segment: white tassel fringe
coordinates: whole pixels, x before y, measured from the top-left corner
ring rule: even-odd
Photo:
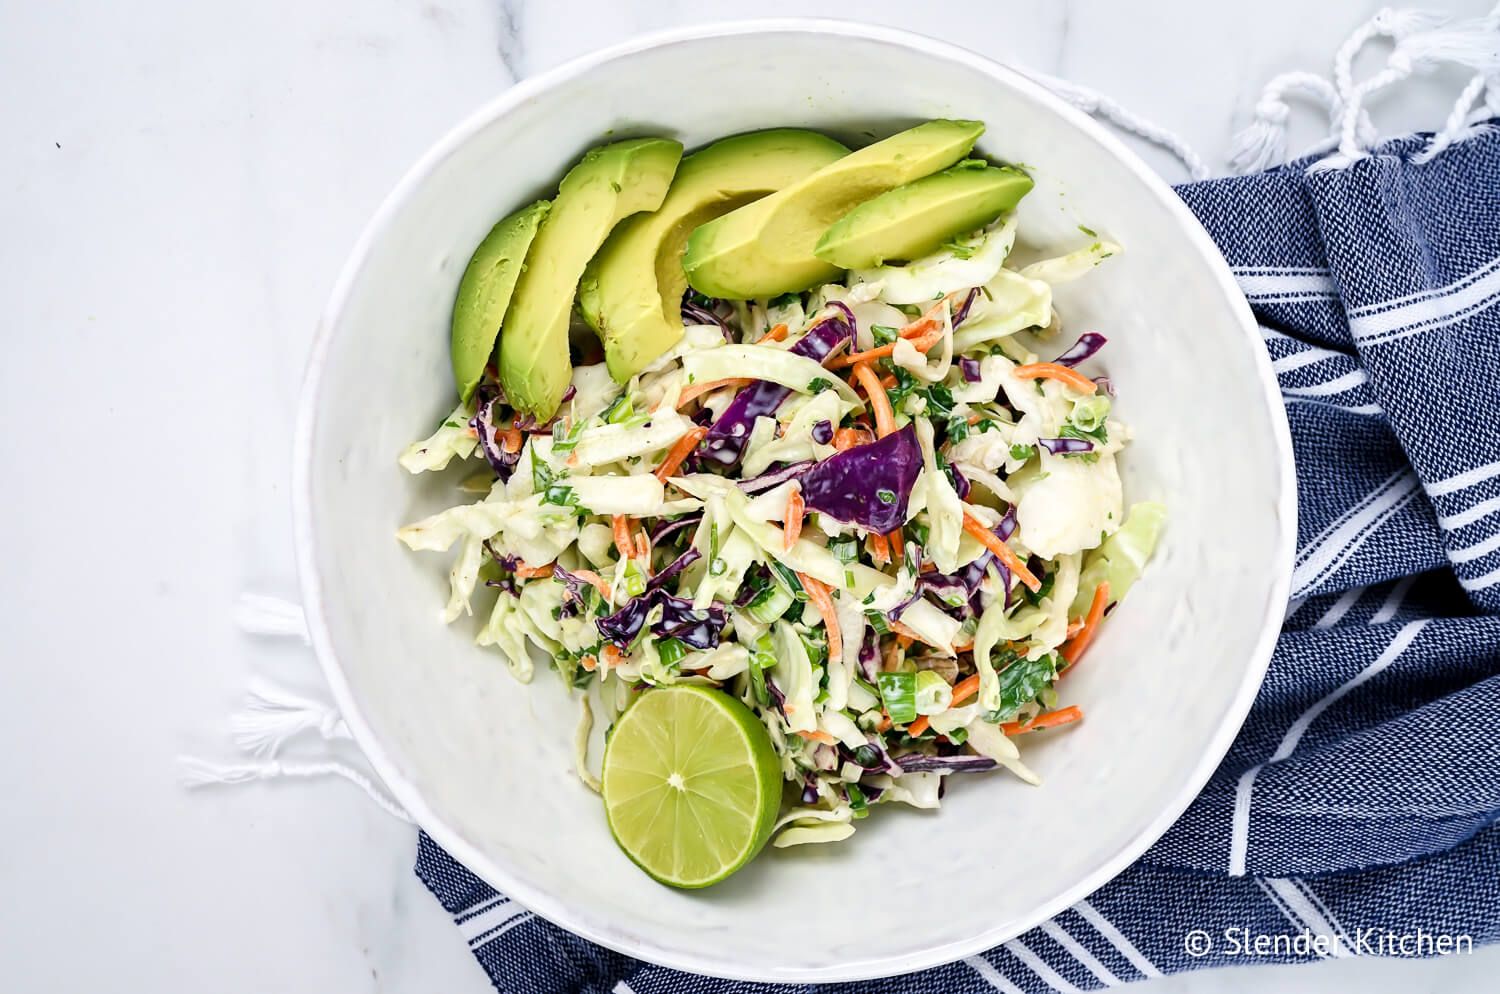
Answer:
[[[290,692],[262,677],[257,676],[252,678],[244,708],[230,718],[230,728],[235,743],[241,750],[261,758],[273,758],[287,740],[306,730],[316,730],[324,740],[350,739],[351,735],[338,710],[331,705]]]
[[[286,778],[312,778],[335,776],[354,784],[391,816],[408,823],[414,822],[403,808],[376,786],[372,778],[340,762],[318,762],[296,763],[273,760],[241,764],[221,764],[182,755],[179,759],[182,784],[191,789],[220,784],[240,784],[263,780]]]
[[[240,596],[235,612],[236,623],[240,629],[250,634],[276,637],[281,636],[296,636],[306,645],[311,642],[302,608],[296,603],[282,598],[245,592]]]

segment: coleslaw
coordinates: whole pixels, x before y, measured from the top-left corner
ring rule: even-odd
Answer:
[[[721,687],[751,707],[771,735],[788,788],[775,846],[840,840],[874,807],[889,802],[936,809],[948,775],[1004,768],[1029,783],[1039,782],[1020,757],[1019,737],[1081,718],[1060,685],[1149,558],[1166,513],[1157,503],[1125,508],[1117,462],[1131,434],[1113,415],[1111,381],[1084,371],[1106,340],[1090,331],[1067,348],[1052,301],[1053,287],[1077,279],[1121,249],[1100,237],[1070,254],[1008,269],[1016,234],[1014,213],[919,260],[848,273],[845,281],[769,300],[730,303],[687,294],[682,341],[623,386],[599,363],[576,364],[561,411],[544,425],[515,414],[493,377],[399,461],[412,474],[464,464],[462,489],[485,494],[400,529],[397,536],[414,551],[453,552],[444,622],[480,612],[477,643],[498,653],[518,679],[528,682],[541,658],[584,697],[585,721],[613,721],[643,688],[687,682]],[[586,726],[579,742],[579,775],[595,783],[585,764]]]

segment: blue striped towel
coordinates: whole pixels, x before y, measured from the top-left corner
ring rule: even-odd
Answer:
[[[1188,184],[1177,190],[1224,251],[1254,309],[1288,407],[1299,474],[1299,550],[1285,628],[1256,704],[1223,764],[1180,821],[1132,867],[1083,902],[999,948],[919,975],[831,988],[851,992],[1029,992],[1092,989],[1202,966],[1354,955],[1432,955],[1500,939],[1500,475],[1500,131],[1483,130],[1422,165],[1411,160],[1427,143],[1420,135],[1392,142],[1340,169],[1316,170],[1306,160],[1256,175]],[[792,991],[784,988],[689,977],[593,946],[511,904],[422,836],[415,870],[456,920],[498,990],[520,994]]]

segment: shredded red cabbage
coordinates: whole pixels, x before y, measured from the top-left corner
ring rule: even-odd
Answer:
[[[954,464],[949,463],[946,468],[955,492],[960,500],[966,500],[971,490],[971,485],[967,479]]]
[[[679,530],[688,527],[697,525],[701,521],[702,513],[695,513],[671,520],[666,520],[656,525],[648,537],[652,548],[659,546],[665,538]]]
[[[826,445],[831,443],[834,435],[834,430],[831,422],[827,419],[816,422],[811,429],[811,437],[814,442],[821,445]]]
[[[690,290],[685,293],[680,310],[684,322],[693,324],[718,326],[726,342],[732,344],[734,343],[733,333],[727,321],[718,315],[711,305],[705,306],[693,300],[694,292]]]
[[[1116,392],[1111,379],[1107,376],[1094,377],[1093,381],[1107,396],[1112,397],[1116,396]]]
[[[959,359],[960,370],[965,381],[971,383],[976,383],[981,381],[982,377],[980,364],[978,360],[972,358],[964,357]]]
[[[705,459],[725,468],[732,467],[738,463],[748,442],[750,431],[757,417],[772,416],[791,392],[789,388],[767,381],[758,381],[739,391],[709,431],[696,451]],[[816,325],[787,351],[822,363],[848,345],[852,338],[852,327],[843,317],[827,319]]]
[[[807,508],[881,534],[887,533],[905,521],[909,496],[922,466],[921,452],[913,426],[909,426],[884,438],[836,453],[803,474],[801,480],[804,502]]]
[[[955,330],[967,317],[972,305],[980,292],[980,287],[975,287],[970,289],[963,302],[953,316],[951,323]]]
[[[997,764],[993,759],[984,756],[963,754],[944,756],[937,756],[918,753],[908,753],[893,758],[904,773],[917,773],[928,772],[951,773],[984,772],[995,768]]]
[[[874,629],[867,626],[864,635],[858,655],[858,664],[862,677],[871,684],[877,683],[880,670],[880,661],[878,651],[878,640]]]
[[[478,388],[476,414],[469,422],[469,427],[475,431],[479,447],[491,467],[502,482],[508,481],[519,461],[520,451],[508,454],[499,442],[496,420],[496,409],[500,402],[498,388],[482,382]]]
[[[1085,439],[1063,438],[1038,439],[1038,443],[1054,455],[1081,453],[1092,451],[1094,447],[1093,442]]]
[[[797,478],[814,465],[813,460],[805,460],[783,465],[778,468],[771,469],[761,475],[745,480],[736,481],[737,485],[747,494],[753,495],[765,492],[789,480]]]
[[[661,619],[652,625],[652,633],[662,638],[676,638],[695,649],[712,649],[718,645],[727,617],[723,609],[714,605],[703,611],[694,610],[690,600],[674,596],[665,590],[665,584],[702,555],[696,549],[690,548],[655,576],[648,580],[644,591],[611,615],[596,619],[596,625],[602,636],[623,649],[628,647],[640,633],[652,608],[660,606],[662,611]]]
[[[1108,340],[1103,336],[1094,332],[1087,332],[1081,336],[1074,345],[1054,360],[1055,364],[1072,367],[1089,358],[1105,345]]]

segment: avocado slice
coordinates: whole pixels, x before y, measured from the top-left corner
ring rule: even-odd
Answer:
[[[849,153],[847,148],[822,134],[798,129],[778,129],[745,134],[721,140],[683,159],[661,206],[655,212],[630,218],[618,225],[585,271],[579,290],[579,307],[586,321],[600,334],[610,372],[617,381],[625,382],[673,346],[682,336],[681,302],[689,284],[680,262],[690,234],[697,226],[790,185]]]
[[[859,205],[831,226],[819,240],[814,252],[820,259],[844,269],[871,268],[891,259],[910,260],[937,250],[949,238],[979,229],[1014,207],[1033,186],[1032,178],[1017,168],[992,166],[981,160],[967,160],[949,169],[896,188]]]
[[[571,377],[567,332],[575,293],[585,266],[620,220],[641,211],[655,210],[663,200],[682,154],[681,143],[658,138],[630,139],[591,149],[562,179],[558,193],[533,242],[500,336],[499,371],[501,384],[514,408],[544,421],[555,413]]]
[[[494,350],[496,340],[528,250],[543,219],[552,205],[547,201],[537,201],[497,223],[475,251],[464,272],[455,301],[452,319],[450,354],[456,384],[463,403],[469,401]]]
[[[981,122],[938,120],[922,124],[851,153],[786,188],[697,228],[690,236],[683,263],[690,285],[706,295],[729,299],[752,299],[803,290],[836,277],[840,268],[817,257],[813,250],[826,229],[863,201],[950,166],[967,154],[985,128]]]

